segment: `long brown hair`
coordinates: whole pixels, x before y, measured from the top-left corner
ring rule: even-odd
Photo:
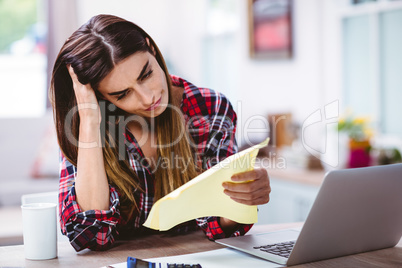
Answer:
[[[152,38],[142,29],[133,23],[118,17],[110,15],[99,15],[92,18],[69,37],[61,49],[54,65],[50,89],[57,135],[59,145],[63,154],[73,165],[77,165],[78,144],[80,119],[77,112],[73,113],[71,119],[65,121],[77,104],[72,81],[67,69],[67,64],[72,66],[81,84],[90,84],[95,91],[99,102],[103,101],[97,91],[99,84],[113,69],[118,63],[137,52],[149,52],[153,54],[164,72],[168,83],[169,99],[169,105],[172,105],[171,80],[164,60],[158,48]],[[159,165],[155,173],[155,201],[188,181],[199,173],[191,147],[189,137],[184,125],[182,115],[173,109],[167,108],[162,114],[155,118],[155,128],[158,145],[170,145],[168,146],[158,146],[157,151],[158,158],[164,158],[163,167]],[[124,112],[115,107],[110,109],[111,102],[106,105],[100,105],[103,114],[107,114],[102,119],[104,129],[102,129],[103,153],[106,173],[109,183],[118,188],[120,193],[121,208],[129,218],[133,211],[138,208],[134,196],[135,191],[141,190],[137,174],[132,169],[125,154],[118,147],[124,144],[124,137],[120,131],[116,131],[117,121],[110,122],[110,118],[118,119]],[[172,155],[176,155],[181,163],[170,161]],[[68,136],[65,130],[70,128],[73,138]],[[119,115],[119,117],[109,116],[113,111],[113,115]],[[179,136],[183,137],[176,140]]]

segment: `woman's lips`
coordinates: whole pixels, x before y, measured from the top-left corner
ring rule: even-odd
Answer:
[[[154,110],[160,105],[161,101],[162,96],[159,100],[150,107],[147,109],[146,110],[146,111],[150,111]]]

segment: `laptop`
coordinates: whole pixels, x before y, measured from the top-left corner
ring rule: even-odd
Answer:
[[[217,243],[242,251],[279,264],[285,264],[289,266],[386,248],[393,247],[398,243],[402,235],[402,164],[339,170],[334,170],[327,173],[305,223],[300,231],[294,229],[258,234],[252,234],[239,237],[227,238],[216,240]]]

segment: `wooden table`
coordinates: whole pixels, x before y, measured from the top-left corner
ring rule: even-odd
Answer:
[[[144,237],[128,241],[119,241],[112,249],[102,252],[97,252],[86,250],[76,253],[69,243],[65,241],[58,243],[58,258],[44,261],[32,261],[24,259],[24,245],[14,246],[0,247],[0,267],[36,267],[40,268],[53,267],[99,267],[126,261],[127,256],[134,256],[138,258],[149,258],[194,253],[223,248],[222,245],[209,241],[201,231],[198,231],[184,235],[170,236],[165,234],[161,234]],[[397,246],[397,247],[333,259],[301,265],[292,267],[397,267],[402,267],[402,239]],[[290,223],[284,224],[254,226],[249,233],[257,233],[301,226],[303,223]]]

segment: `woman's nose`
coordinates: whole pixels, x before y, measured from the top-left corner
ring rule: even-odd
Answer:
[[[155,99],[155,95],[153,91],[148,89],[139,89],[137,92],[141,99],[144,106],[148,107],[152,105],[156,100]]]

